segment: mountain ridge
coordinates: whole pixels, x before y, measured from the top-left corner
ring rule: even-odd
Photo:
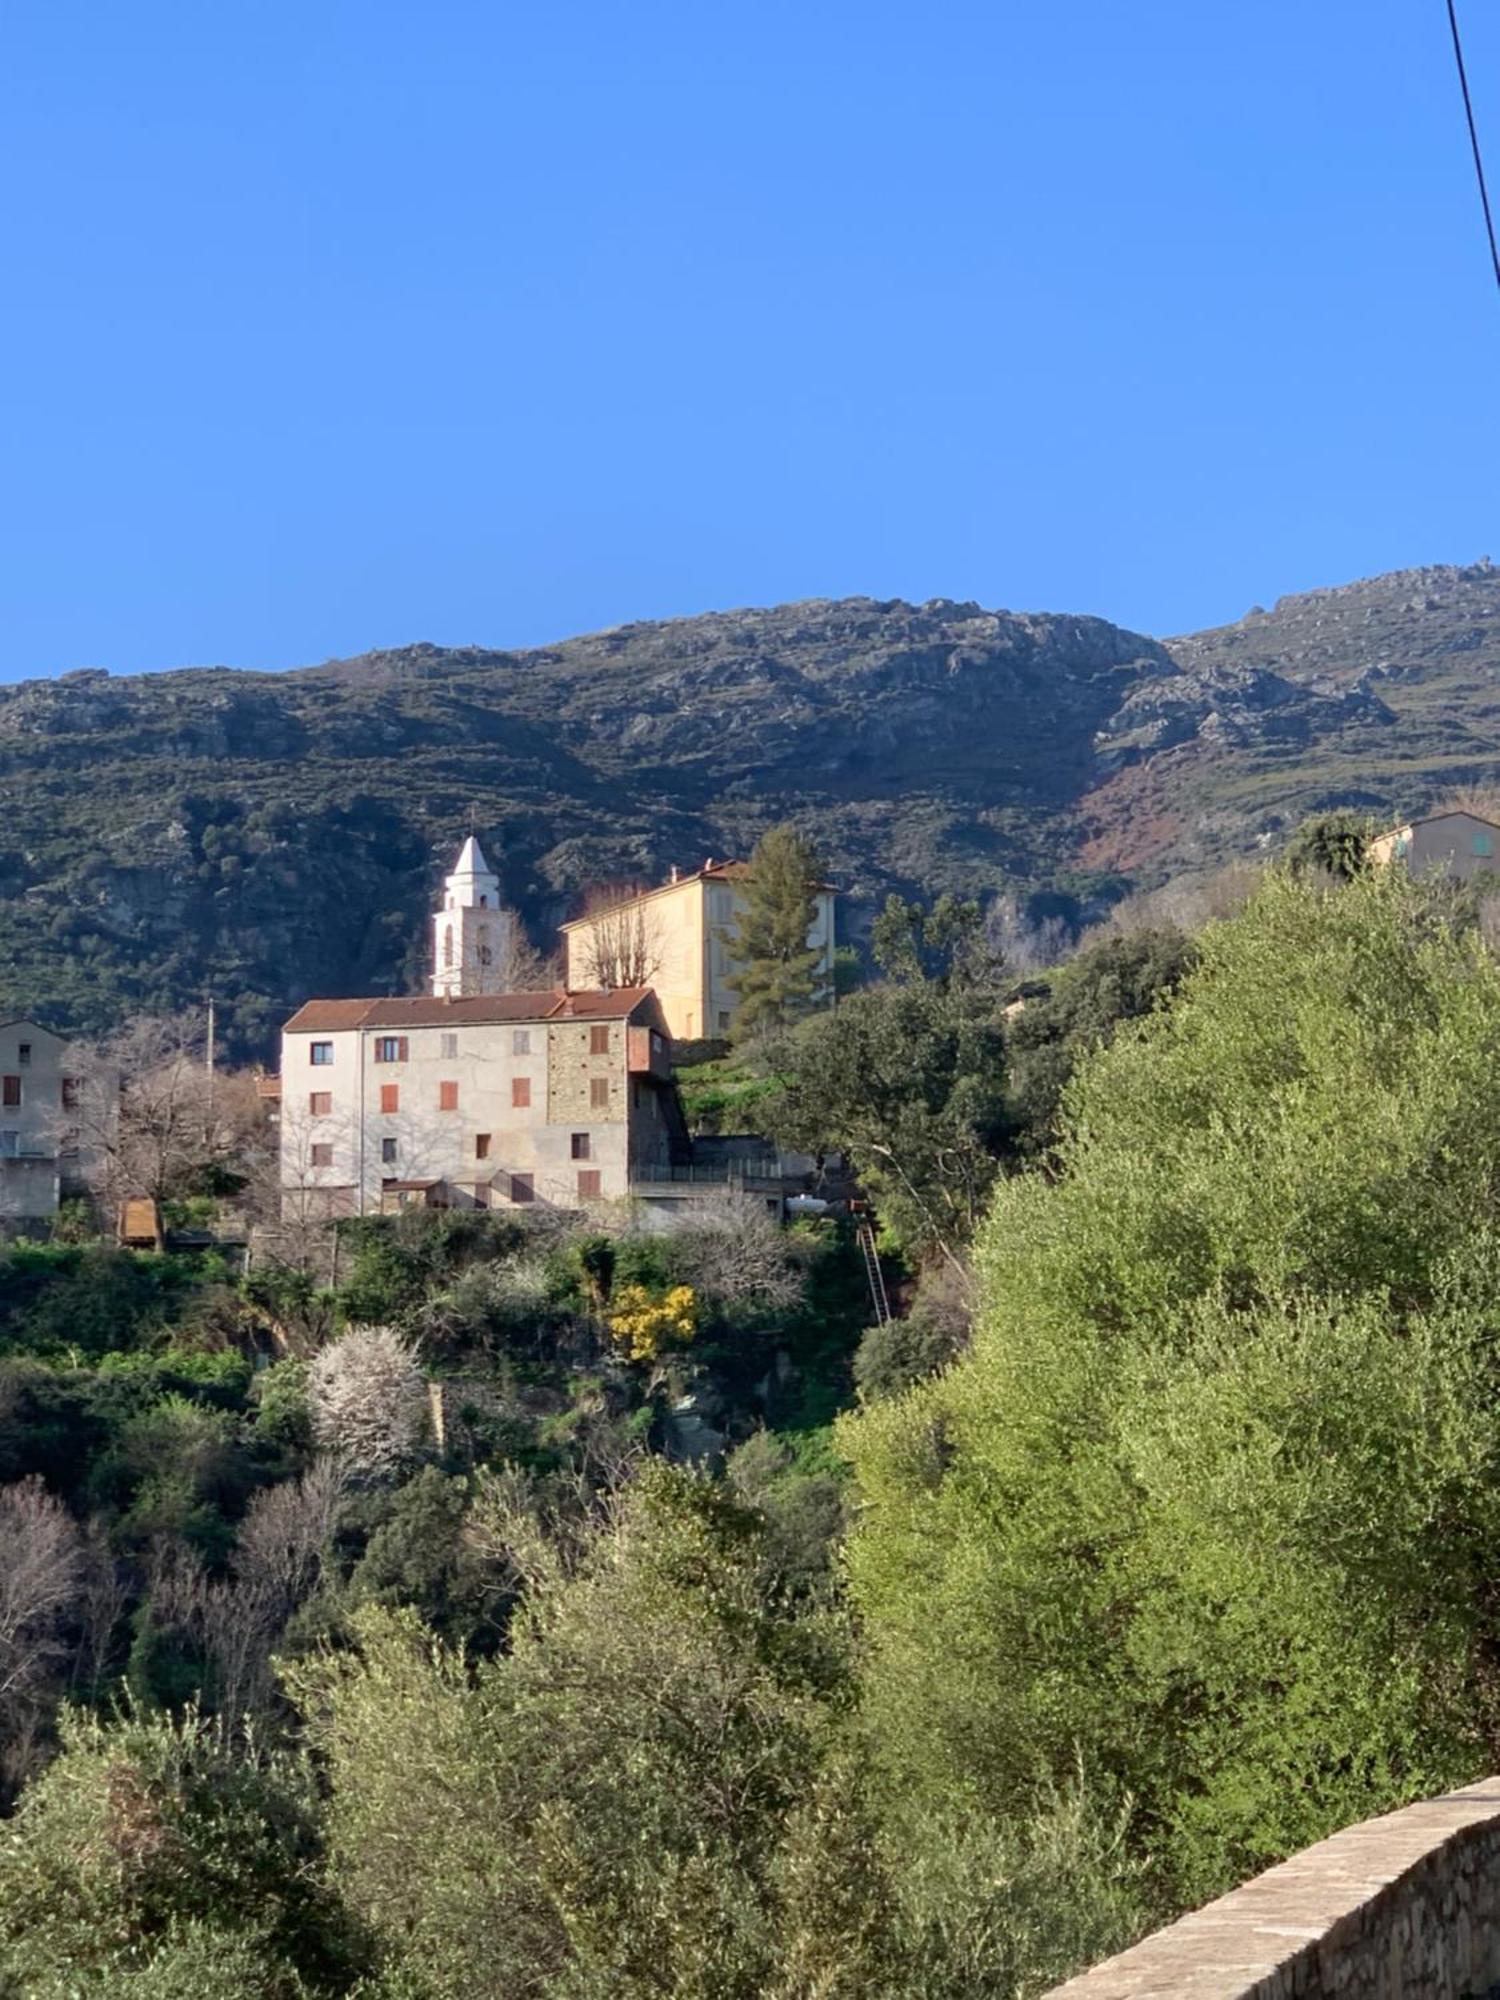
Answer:
[[[1079,923],[1125,890],[1267,850],[1306,812],[1346,801],[1404,815],[1454,787],[1500,776],[1500,572],[1487,563],[1425,567],[1290,596],[1228,625],[1161,641],[1086,614],[992,611],[968,599],[824,599],[628,624],[530,649],[413,643],[278,672],[207,666],[120,677],[96,668],[0,688],[0,983],[12,1004],[84,1029],[214,990],[233,1047],[266,1049],[278,1016],[311,992],[400,990],[419,979],[427,902],[454,842],[475,823],[540,941],[591,880],[659,875],[709,854],[741,852],[777,817],[797,819],[847,886],[854,931],[886,892],[1012,893]]]

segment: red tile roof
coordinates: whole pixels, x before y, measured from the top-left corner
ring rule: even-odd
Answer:
[[[655,995],[650,987],[606,991],[561,991],[518,993],[450,999],[420,996],[361,999],[317,999],[306,1002],[285,1025],[285,1033],[334,1033],[366,1028],[406,1028],[465,1025],[473,1026],[563,1020],[629,1019],[649,1001],[655,1012]]]

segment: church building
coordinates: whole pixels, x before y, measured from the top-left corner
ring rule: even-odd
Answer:
[[[296,1221],[377,1212],[410,1205],[575,1208],[648,1190],[688,1154],[688,1140],[672,1072],[671,1041],[656,997],[649,987],[604,991],[500,992],[495,985],[497,965],[511,954],[497,878],[471,836],[446,881],[434,920],[434,966],[430,994],[410,997],[309,1000],[284,1026],[282,1041],[280,1141],[283,1212]]]

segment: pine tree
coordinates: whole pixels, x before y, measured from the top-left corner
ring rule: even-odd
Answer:
[[[751,873],[745,885],[746,904],[735,929],[722,932],[720,937],[739,968],[727,983],[740,999],[737,1033],[742,1037],[786,1024],[822,1001],[826,983],[820,970],[821,952],[807,942],[815,919],[822,872],[814,849],[789,823],[771,828],[758,842],[750,860]]]

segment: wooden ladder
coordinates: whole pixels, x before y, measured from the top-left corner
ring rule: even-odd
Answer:
[[[880,1262],[874,1229],[868,1219],[860,1221],[857,1230],[857,1238],[864,1261],[874,1308],[876,1325],[883,1326],[891,1320],[892,1316]]]

